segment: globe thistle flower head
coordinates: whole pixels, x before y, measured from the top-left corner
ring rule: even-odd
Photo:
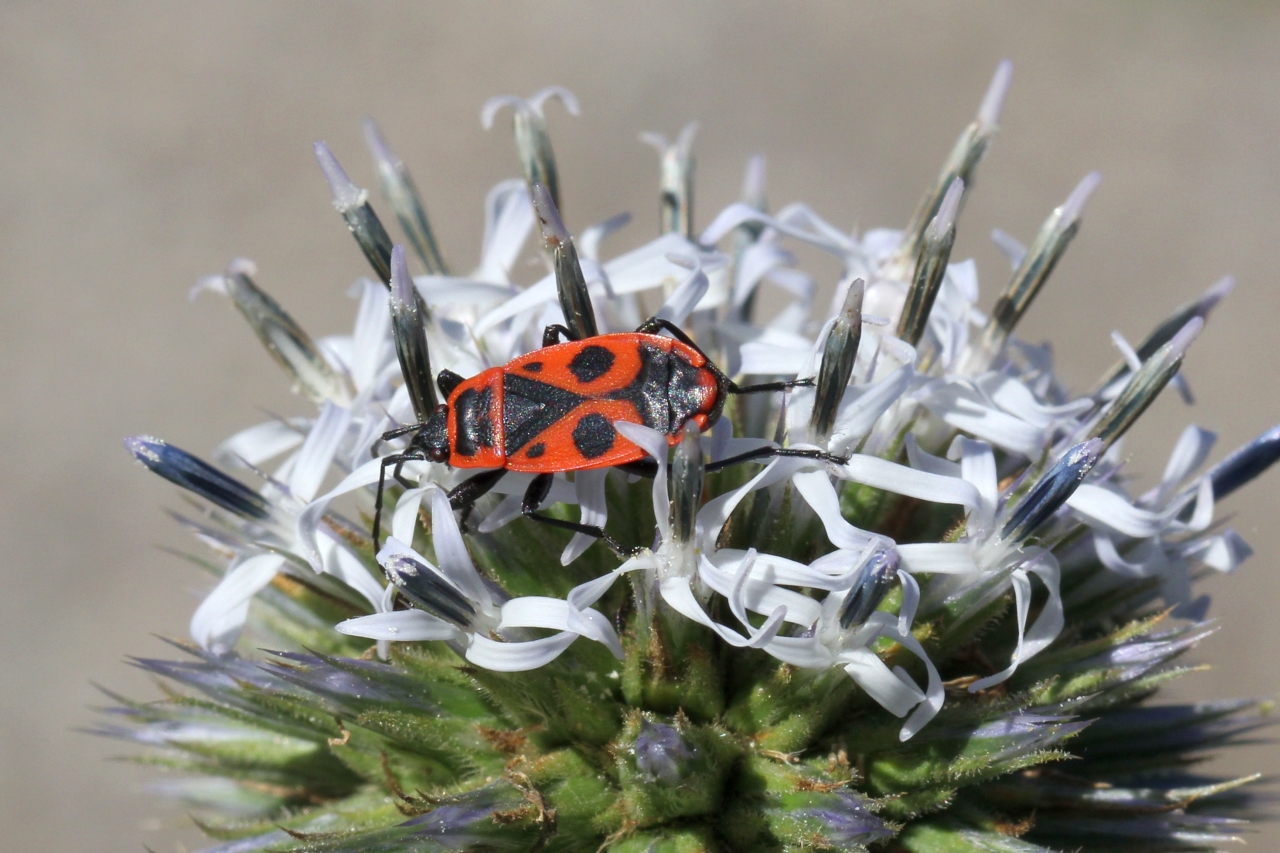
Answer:
[[[339,212],[373,272],[350,290],[359,303],[352,333],[313,339],[256,283],[253,265],[240,259],[196,286],[229,297],[296,390],[317,405],[315,416],[269,420],[230,437],[207,462],[154,437],[125,440],[136,460],[186,491],[196,508],[177,518],[214,552],[215,585],[194,613],[184,659],[134,661],[170,685],[162,702],[116,701],[99,733],[145,746],[152,760],[183,775],[163,788],[190,805],[217,851],[797,851],[810,849],[935,851],[1212,850],[1235,839],[1258,809],[1249,782],[1200,772],[1192,758],[1266,725],[1269,702],[1156,703],[1159,686],[1189,670],[1178,659],[1215,631],[1192,584],[1207,571],[1233,572],[1252,552],[1241,536],[1215,519],[1215,505],[1280,459],[1277,427],[1207,468],[1215,435],[1193,424],[1177,440],[1159,485],[1131,495],[1121,447],[1130,428],[1169,383],[1191,401],[1182,370],[1192,343],[1233,283],[1225,278],[1134,345],[1114,334],[1122,359],[1085,393],[1056,377],[1048,350],[1016,335],[1074,238],[1099,175],[1088,174],[1025,246],[1001,230],[992,235],[1013,270],[989,317],[978,309],[978,268],[952,251],[1011,81],[1006,61],[905,228],[846,233],[801,202],[770,209],[763,157],[748,161],[742,198],[694,230],[694,123],[673,141],[653,132],[640,137],[658,151],[658,233],[637,249],[606,259],[601,244],[630,217],[589,224],[566,217],[544,104],[554,96],[575,116],[578,101],[564,88],[490,100],[481,113],[486,129],[509,106],[520,174],[488,192],[482,256],[469,274],[451,272],[410,172],[371,119],[364,127],[380,189],[405,239],[397,240],[324,142],[314,150]],[[799,260],[798,245],[831,254],[842,267],[828,317],[818,311],[819,278]],[[526,251],[545,261],[542,278],[523,281]],[[779,290],[784,307],[764,317],[761,290]]]

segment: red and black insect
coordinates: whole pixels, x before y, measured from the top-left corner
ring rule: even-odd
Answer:
[[[559,344],[559,337],[572,338],[563,326],[549,326],[541,348],[466,379],[446,369],[438,374],[437,384],[446,399],[425,422],[389,431],[382,440],[413,433],[408,448],[383,459],[374,518],[374,540],[377,545],[386,469],[394,464],[394,477],[408,487],[400,472],[404,461],[429,460],[457,467],[488,469],[460,484],[448,494],[453,508],[466,511],[509,471],[536,474],[522,501],[522,514],[540,522],[600,538],[619,555],[639,550],[622,546],[600,528],[545,516],[536,512],[550,492],[554,473],[616,466],[650,474],[657,465],[644,450],[619,434],[612,424],[619,421],[640,424],[665,434],[673,446],[690,420],[705,432],[719,419],[728,395],[771,392],[814,383],[809,379],[739,386],[723,373],[676,324],[654,317],[632,333],[603,334]],[[819,451],[768,447],[709,464],[707,470],[770,456],[797,456],[843,462],[840,458]]]

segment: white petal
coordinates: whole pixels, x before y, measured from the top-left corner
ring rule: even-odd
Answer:
[[[330,402],[326,402],[322,405],[320,414],[300,451],[292,472],[289,485],[292,494],[304,503],[313,499],[330,467],[340,442],[345,435],[350,421],[350,411]]]
[[[489,609],[492,605],[492,597],[477,572],[464,543],[446,493],[441,489],[436,489],[432,497],[432,541],[440,571],[465,595],[483,609]]]
[[[929,453],[920,448],[916,436],[912,434],[908,434],[905,441],[909,465],[913,468],[937,475],[958,478],[962,478],[961,466],[957,463]]]
[[[527,671],[541,667],[554,660],[561,654],[578,638],[577,634],[566,632],[549,637],[525,642],[500,642],[478,635],[473,635],[466,653],[467,660],[486,669],[503,672]]]
[[[423,496],[429,491],[436,490],[436,485],[431,485],[405,490],[397,502],[391,523],[391,533],[393,537],[404,542],[412,542],[418,521]]]
[[[1000,229],[994,229],[991,235],[992,241],[1000,252],[1004,255],[1009,262],[1012,270],[1016,270],[1020,265],[1026,254],[1026,247],[1020,243],[1017,239]]]
[[[846,672],[873,699],[891,713],[900,718],[925,699],[925,695],[909,678],[905,680],[890,670],[876,654],[865,648],[844,651],[839,656]]]
[[[963,436],[958,436],[953,444],[954,449],[959,451],[961,458],[961,474],[964,480],[974,485],[981,499],[980,505],[974,510],[969,522],[972,528],[988,531],[992,528],[999,498],[999,493],[996,464],[991,447],[984,442],[971,440]]]
[[[1027,422],[991,405],[973,388],[966,383],[956,380],[939,380],[920,392],[919,396],[922,404],[949,425],[978,437],[1004,449],[1034,458],[1042,451],[1046,437],[1044,428]]]
[[[830,448],[833,453],[841,453],[854,446],[856,442],[871,432],[872,427],[884,412],[905,393],[915,375],[914,368],[909,364],[896,370],[884,379],[870,386],[859,386],[854,389],[856,395],[842,406],[834,425]]]
[[[390,314],[388,308],[388,291],[380,282],[376,283],[367,279],[362,279],[357,283],[361,290],[361,299],[352,338],[351,358],[347,365],[357,391],[363,392],[373,386],[380,371],[390,355]]]
[[[910,716],[899,733],[900,741],[907,741],[933,718],[941,708],[945,697],[945,691],[939,674],[920,643],[914,636],[908,633],[897,634],[886,630],[885,634],[900,643],[925,664],[927,673],[927,683],[925,691],[925,699]],[[903,678],[910,678],[900,667],[894,670]]]
[[[478,526],[480,533],[489,533],[499,529],[514,520],[522,516],[523,494],[512,494],[506,496],[484,519]]]
[[[338,540],[331,534],[324,536],[320,543],[325,571],[365,597],[373,609],[377,610],[384,595],[384,587],[374,577],[362,561],[348,549],[345,543]]]
[[[607,520],[606,483],[608,469],[594,469],[576,472],[574,484],[577,500],[581,510],[580,523],[604,528]],[[566,566],[588,549],[597,539],[584,533],[575,533],[561,555],[561,564]]]
[[[1069,507],[1093,525],[1116,531],[1132,537],[1144,538],[1156,535],[1165,529],[1175,516],[1180,507],[1162,512],[1155,512],[1134,507],[1128,500],[1105,487],[1087,483],[1079,486],[1066,502]]]
[[[1202,465],[1210,452],[1217,437],[1215,433],[1191,424],[1184,429],[1168,461],[1162,480],[1160,489],[1162,496],[1166,496]]]
[[[776,586],[772,583],[761,579],[754,560],[748,561],[745,554],[733,560],[721,560],[718,565],[702,555],[699,564],[699,575],[710,588],[729,599],[739,621],[746,627],[745,611],[740,614],[735,611],[740,606],[757,613],[770,614],[784,607],[786,621],[807,627],[813,625],[821,614],[821,603],[808,596]]]
[[[830,650],[814,637],[775,637],[765,648],[766,652],[785,663],[808,669],[826,669],[834,664],[835,659]]]
[[[1156,576],[1164,572],[1168,564],[1164,551],[1158,540],[1144,540],[1122,557],[1119,552],[1111,534],[1105,531],[1096,530],[1093,534],[1092,541],[1099,560],[1108,570],[1129,578],[1140,578]]]
[[[808,566],[785,558],[765,553],[758,554],[750,569],[751,578],[760,583],[828,590],[848,589],[856,570],[866,560],[863,551],[839,550],[819,558]],[[713,567],[726,573],[732,572],[732,566],[743,559],[746,552],[734,549],[721,549],[708,554],[704,553],[701,558]]]
[[[499,631],[510,628],[541,628],[570,632],[606,645],[620,660],[623,656],[623,650],[613,627],[603,615],[594,610],[578,610],[565,600],[540,596],[529,596],[513,599],[502,605]]]
[[[1235,530],[1228,528],[1220,534],[1201,538],[1182,551],[1183,556],[1197,559],[1220,572],[1232,572],[1253,554],[1253,550],[1248,544]]]
[[[706,294],[709,286],[707,275],[699,267],[693,271],[691,275],[677,287],[659,309],[656,316],[679,325],[683,323],[690,313]]]
[[[688,270],[666,259],[668,254],[707,256],[680,234],[670,233],[606,263],[605,268],[614,293],[619,295],[645,290],[676,286],[688,277]],[[475,325],[474,334],[481,337],[499,324],[528,310],[541,307],[555,300],[558,294],[554,275],[548,275],[513,298],[484,315]]]
[[[258,467],[264,462],[292,449],[303,442],[306,431],[306,422],[301,419],[292,419],[288,421],[274,420],[242,430],[220,444],[214,453],[214,460],[229,467],[242,466],[245,462]]]
[[[902,589],[902,600],[899,612],[898,632],[903,635],[909,635],[919,605],[920,591],[918,584],[910,573],[899,567],[898,576]]]
[[[704,550],[713,550],[713,546],[729,517],[744,497],[752,491],[765,488],[786,478],[803,465],[806,460],[779,458],[775,458],[768,461],[762,470],[741,487],[713,498],[704,505],[697,515],[697,525]]]
[[[309,560],[316,571],[321,571],[322,567],[317,540],[318,525],[332,500],[342,495],[378,483],[382,459],[374,458],[363,464],[348,475],[328,493],[308,504],[299,514],[297,525],[297,534],[301,552]]]
[[[660,582],[660,591],[665,602],[678,612],[690,619],[709,628],[719,635],[721,639],[733,646],[738,647],[762,648],[774,640],[783,623],[785,616],[785,609],[776,611],[769,616],[759,629],[748,628],[750,636],[744,636],[728,627],[717,623],[708,616],[693,594],[689,584],[689,579],[676,577],[666,579]]]
[[[276,554],[257,554],[231,566],[215,588],[202,602],[193,615],[190,625],[191,637],[202,647],[218,654],[224,654],[232,649],[244,624],[243,620],[247,615],[247,602],[271,582],[284,565],[285,558]],[[230,614],[238,617],[229,620]]]
[[[990,372],[977,379],[973,384],[999,408],[1034,426],[1043,428],[1064,420],[1072,418],[1090,410],[1094,404],[1093,398],[1083,398],[1061,405],[1043,405],[1022,381],[1002,373]]]
[[[852,526],[842,515],[839,497],[826,471],[802,471],[792,475],[792,481],[796,489],[819,517],[823,524],[829,540],[839,549],[859,550],[876,536]]]
[[[379,613],[347,620],[337,624],[334,629],[346,635],[382,641],[413,642],[439,640],[461,640],[464,635],[454,626],[423,611],[413,609]]]
[[[599,261],[599,246],[603,239],[624,227],[631,221],[631,213],[623,212],[583,230],[575,240],[575,244],[581,257],[592,260]]]
[[[784,222],[745,204],[737,203],[725,208],[704,231],[698,241],[704,245],[712,245],[741,225],[748,223],[758,223],[798,240],[815,246],[843,258],[856,249],[846,237],[812,231]]]
[[[856,454],[840,469],[844,478],[880,489],[932,502],[962,505],[972,510],[981,506],[981,498],[976,488],[965,480],[931,474],[869,455]]]
[[[667,490],[667,471],[669,443],[667,437],[655,430],[636,424],[617,420],[613,425],[621,435],[642,449],[657,462],[658,467],[654,480],[652,493],[653,507],[658,529],[664,542],[670,540],[670,500]]]
[[[1019,665],[1049,646],[1058,635],[1064,624],[1063,606],[1059,590],[1059,570],[1056,560],[1047,552],[1043,552],[1012,572],[1011,580],[1015,593],[1015,605],[1018,629],[1018,641],[1012,655],[1009,667],[1001,672],[979,680],[969,686],[969,692],[978,692],[1000,683],[1012,675]],[[1031,599],[1031,587],[1027,572],[1036,574],[1044,583],[1048,592],[1048,597],[1043,608],[1029,631],[1025,630]]]
[[[912,572],[943,574],[970,574],[978,572],[978,567],[975,563],[970,545],[963,542],[955,543],[937,543],[901,544],[896,546],[901,566]]]
[[[534,213],[525,182],[517,178],[498,183],[490,191],[485,202],[486,222],[481,264],[474,277],[488,282],[503,283],[509,281],[509,273],[534,223]]]

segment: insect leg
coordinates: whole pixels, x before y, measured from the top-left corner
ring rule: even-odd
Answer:
[[[544,331],[542,344],[543,348],[559,344],[562,336],[566,342],[578,340],[567,327],[557,324],[547,325]]]
[[[733,465],[763,459],[782,457],[812,459],[842,465],[849,461],[848,457],[833,454],[814,449],[783,448],[772,446],[765,446],[737,455],[706,464],[705,470],[709,472],[717,471]]]
[[[644,549],[637,546],[628,547],[620,544],[601,527],[558,519],[543,515],[536,512],[548,495],[553,483],[553,475],[548,473],[536,476],[527,489],[522,503],[521,511],[524,516],[547,525],[588,535],[599,539],[617,555],[624,558],[633,556]]]
[[[747,394],[764,393],[780,391],[796,387],[813,387],[816,383],[813,377],[787,381],[781,381],[742,386],[729,382],[727,389],[729,393],[742,395]]]
[[[419,423],[402,426],[385,432],[372,446],[370,452],[372,456],[377,456],[380,445],[384,442],[389,441],[420,429],[425,424]]]
[[[381,459],[380,472],[376,494],[372,528],[373,549],[375,557],[380,550],[380,536],[381,520],[384,497],[386,472],[388,467],[394,464],[398,469],[405,459],[404,454],[393,454]]]
[[[677,325],[666,319],[657,317],[651,317],[639,326],[636,331],[642,334],[654,334],[660,331],[666,331],[681,343],[690,347],[706,358],[708,357],[687,334]]]
[[[481,473],[462,482],[448,493],[451,507],[456,510],[461,509],[460,529],[465,530],[468,519],[474,507],[474,503],[481,497],[491,491],[507,472],[506,469],[493,469]]]

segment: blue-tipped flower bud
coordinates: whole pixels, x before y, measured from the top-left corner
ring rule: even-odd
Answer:
[[[643,720],[635,744],[635,756],[638,769],[649,776],[668,784],[676,784],[684,774],[684,764],[693,756],[693,752],[674,727],[659,723],[653,723]]]
[[[859,278],[851,282],[846,293],[843,309],[835,320],[824,342],[823,354],[815,387],[814,403],[810,418],[810,434],[815,442],[821,443],[827,440],[834,425],[841,401],[851,378],[861,337],[862,307],[865,294],[865,281]]]
[[[392,267],[391,290],[389,301],[395,346],[401,369],[418,422],[426,423],[439,403],[432,377],[427,339],[425,310],[408,269],[403,246],[398,245],[393,248],[391,260]]]
[[[555,273],[560,303],[568,328],[577,340],[595,336],[599,333],[585,280],[573,241],[562,220],[552,195],[545,185],[535,184],[532,190],[532,201],[540,223],[545,247],[551,256]]]
[[[852,588],[842,604],[839,617],[841,627],[846,629],[864,622],[878,608],[897,576],[899,558],[895,549],[876,552],[863,566],[859,572]]]
[[[406,598],[423,609],[463,630],[469,630],[476,612],[474,605],[451,583],[433,568],[401,552],[382,557],[381,562],[388,578]]]
[[[1215,500],[1221,500],[1265,471],[1280,458],[1280,426],[1276,426],[1256,438],[1252,441],[1238,449],[1210,470],[1209,475],[1212,483]]]
[[[1002,539],[1015,542],[1024,540],[1055,513],[1073,493],[1103,453],[1105,446],[1101,439],[1092,438],[1069,449],[1041,478],[1013,511],[1000,534]]]
[[[1135,371],[1120,394],[1102,414],[1091,429],[1090,437],[1101,438],[1108,447],[1127,430],[1155,399],[1180,368],[1186,350],[1204,326],[1204,319],[1197,316],[1192,319]]]
[[[389,147],[373,119],[366,118],[363,124],[367,144],[374,157],[382,190],[416,253],[429,273],[443,275],[448,272],[429,222],[424,204],[406,165]]]
[[[361,249],[380,280],[389,287],[391,278],[390,261],[392,240],[367,200],[367,191],[355,185],[324,142],[317,142],[314,146],[315,155],[330,186],[335,207],[343,217]]]
[[[864,849],[864,845],[893,836],[895,832],[880,818],[868,809],[864,800],[850,791],[838,790],[809,797],[807,807],[795,810],[794,815],[808,825],[816,823],[815,828],[825,842],[824,846],[832,846],[841,849]]]
[[[198,495],[223,509],[250,520],[263,521],[270,517],[270,506],[263,497],[246,486],[193,455],[156,438],[148,436],[134,436],[126,439],[124,443],[127,450],[141,463],[164,478]]]

